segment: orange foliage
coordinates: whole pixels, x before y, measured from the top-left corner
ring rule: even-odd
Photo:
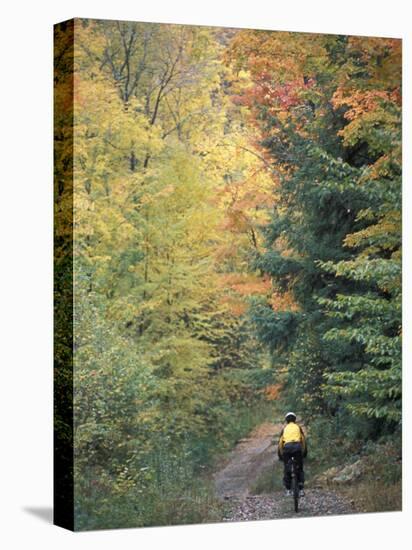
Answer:
[[[225,274],[220,277],[220,279],[222,286],[230,289],[243,296],[260,295],[266,295],[271,288],[271,281],[267,276],[263,277],[255,276],[251,274],[246,274],[235,273],[231,274]]]
[[[344,90],[340,87],[335,93],[332,99],[332,103],[335,108],[345,105],[349,106],[350,108],[344,115],[345,118],[352,121],[362,114],[376,110],[379,106],[379,100],[390,100],[391,94],[387,92],[378,90],[358,90],[354,91],[349,95],[345,95]]]
[[[280,393],[282,389],[282,385],[280,384],[274,384],[272,385],[267,386],[263,389],[263,393],[264,395],[266,400],[271,401],[277,400],[279,397]]]
[[[292,311],[294,312],[299,311],[299,306],[294,300],[291,292],[286,292],[282,293],[278,292],[273,292],[270,301],[273,310],[277,312],[284,311]]]
[[[233,316],[239,317],[245,314],[247,310],[247,304],[244,302],[232,296],[223,296],[220,301],[221,303],[226,305]]]

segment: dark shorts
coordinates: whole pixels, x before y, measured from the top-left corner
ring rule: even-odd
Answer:
[[[283,455],[293,456],[294,455],[302,454],[302,444],[299,442],[294,442],[292,443],[286,443],[283,448]]]

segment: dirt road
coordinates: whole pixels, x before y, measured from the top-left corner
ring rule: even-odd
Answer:
[[[224,521],[235,521],[269,519],[296,517],[293,507],[292,499],[284,497],[283,490],[271,490],[258,494],[253,494],[264,489],[265,481],[271,477],[275,478],[280,489],[282,476],[283,464],[277,460],[276,449],[272,442],[280,432],[282,426],[268,423],[264,423],[253,430],[248,437],[240,441],[231,453],[225,466],[214,475],[216,495],[225,502],[225,514]],[[354,511],[350,503],[334,491],[327,491],[320,489],[311,489],[308,482],[305,498],[300,499],[300,510],[298,516],[321,516],[353,513]]]

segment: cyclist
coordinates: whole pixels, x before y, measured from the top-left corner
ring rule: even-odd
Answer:
[[[303,460],[307,455],[307,446],[305,434],[299,424],[296,423],[296,414],[292,412],[288,412],[285,416],[286,426],[283,428],[279,438],[278,447],[278,459],[284,462],[284,485],[286,495],[291,496],[291,471],[289,462],[291,457],[294,456],[298,467],[297,469],[299,488],[299,495],[304,497],[304,479]]]

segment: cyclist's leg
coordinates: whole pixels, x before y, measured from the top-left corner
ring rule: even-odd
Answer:
[[[304,474],[303,461],[302,451],[301,450],[296,452],[296,459],[298,467],[298,476],[299,488],[302,489],[304,488],[304,484],[305,478]]]
[[[304,488],[305,476],[303,468],[303,465],[301,469],[300,469],[298,478],[299,480],[299,488],[302,489]]]
[[[291,488],[291,477],[290,458],[290,454],[286,451],[285,450],[283,455],[284,467],[284,479],[283,477],[284,486],[286,490],[290,490]]]

